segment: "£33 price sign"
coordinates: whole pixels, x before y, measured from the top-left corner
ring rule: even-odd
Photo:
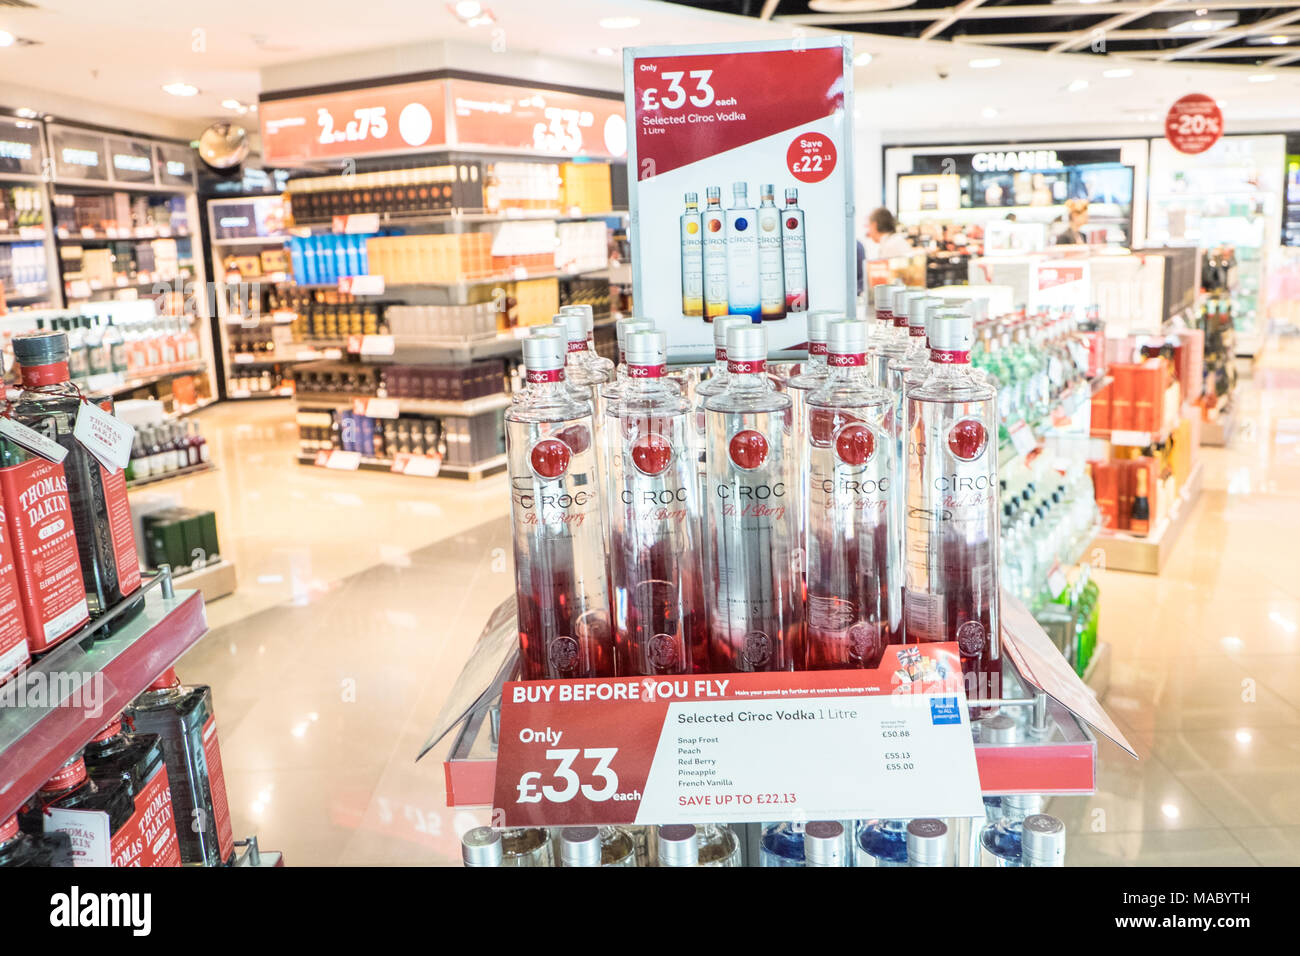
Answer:
[[[714,72],[708,69],[685,71],[663,71],[660,76],[665,85],[661,88],[656,86],[644,88],[641,92],[641,106],[644,111],[663,110],[678,110],[689,104],[698,108],[705,108],[714,104],[717,95],[709,82]]]
[[[619,784],[618,776],[611,764],[618,752],[618,748],[587,748],[583,749],[547,749],[544,757],[552,766],[546,771],[527,771],[519,778],[517,803],[540,803],[544,800],[553,803],[567,803],[580,794],[586,800],[597,803],[607,801],[617,795]],[[580,759],[589,765],[581,775],[575,765]]]

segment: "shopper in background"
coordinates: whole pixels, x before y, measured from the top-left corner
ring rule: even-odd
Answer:
[[[886,207],[878,207],[868,216],[866,229],[868,241],[866,251],[866,258],[872,260],[885,259],[909,255],[914,250],[907,237],[897,232],[897,225],[893,215]]]
[[[1071,199],[1066,202],[1066,206],[1069,218],[1069,224],[1065,230],[1058,234],[1055,240],[1055,244],[1084,244],[1088,241],[1081,228],[1088,223],[1088,201],[1084,199]]]

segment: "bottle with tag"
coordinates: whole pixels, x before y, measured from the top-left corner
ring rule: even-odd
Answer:
[[[13,418],[63,445],[67,452],[63,464],[87,602],[92,617],[99,617],[127,602],[127,606],[113,622],[114,628],[133,618],[145,604],[123,469],[106,467],[74,433],[79,416],[94,415],[95,408],[69,380],[67,337],[61,332],[37,332],[17,334],[13,340],[15,359],[21,367],[22,391],[13,406]]]

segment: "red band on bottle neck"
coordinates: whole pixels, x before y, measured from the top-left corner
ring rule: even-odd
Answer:
[[[180,685],[180,681],[173,668],[169,668],[161,674],[149,685],[148,690],[164,690]]]
[[[723,347],[715,348],[715,360],[722,362],[727,362],[727,350]]]
[[[738,360],[728,359],[728,372],[734,374],[755,374],[764,372],[766,368],[766,360]]]
[[[949,350],[931,349],[931,361],[940,364],[969,364],[970,356],[970,351],[953,351]]]
[[[111,723],[92,739],[91,743],[99,743],[116,736],[122,733],[122,721],[120,717]]]
[[[891,310],[885,309],[877,309],[876,314],[876,319],[881,322],[888,322],[892,324],[894,320],[894,316]]]
[[[827,365],[831,367],[857,367],[867,365],[866,352],[862,353],[829,353],[827,359]]]
[[[924,337],[926,334],[926,330],[924,325],[919,325],[915,326],[909,326],[909,335],[913,337]]]
[[[666,373],[666,365],[662,364],[654,365],[637,365],[633,364],[628,366],[627,371],[628,377],[641,379],[656,378],[664,377]]]
[[[828,355],[828,347],[826,343],[810,342],[809,344],[808,351],[810,356],[821,355]]]
[[[6,843],[14,839],[19,834],[18,816],[15,814],[0,824],[0,844]]]
[[[538,384],[564,381],[565,375],[563,367],[556,369],[526,369],[526,381],[531,384]]]
[[[586,339],[572,340],[568,341],[567,350],[569,353],[580,352],[584,352],[588,350],[588,344]]]
[[[61,768],[40,788],[40,792],[46,794],[63,792],[79,785],[86,780],[86,770],[84,759],[78,757],[75,761]]]
[[[895,328],[909,328],[908,320],[906,316],[895,315],[894,318],[893,324]]]
[[[21,382],[24,388],[36,387],[68,381],[70,377],[68,362],[59,362],[46,365],[32,366],[25,366],[21,368]]]

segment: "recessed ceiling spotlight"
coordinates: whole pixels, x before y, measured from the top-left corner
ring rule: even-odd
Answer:
[[[1262,83],[1275,81],[1277,77],[1276,74],[1254,74],[1248,77],[1248,81],[1254,83]]]
[[[190,97],[195,95],[200,91],[197,87],[187,83],[181,82],[174,82],[165,85],[161,88],[170,95],[181,97]]]
[[[495,18],[491,11],[484,8],[478,0],[456,0],[456,2],[447,4],[447,8],[456,18],[469,27],[474,27],[495,23]]]
[[[1134,74],[1134,70],[1130,68],[1116,68],[1103,71],[1102,77],[1112,79],[1125,78],[1130,77]]]
[[[616,55],[616,51],[612,48],[608,47],[599,47],[594,50],[595,53],[600,56],[611,57]]]
[[[981,69],[994,68],[1001,65],[1001,59],[996,57],[989,57],[985,58],[976,58],[969,61],[969,67],[973,69]]]
[[[221,104],[223,108],[234,110],[240,109],[242,105],[237,99],[224,99]]]
[[[1085,79],[1077,79],[1068,85],[1067,92],[1073,93],[1082,91],[1088,88],[1089,82]]]
[[[15,111],[20,118],[33,119],[39,117],[39,112],[30,108],[20,108]]]
[[[874,56],[871,52],[862,52],[855,55],[853,62],[855,66],[865,66],[869,65],[873,62]]]
[[[986,119],[994,119],[999,115],[997,109],[992,107],[984,107],[981,113],[982,117]]]
[[[8,31],[0,30],[0,47],[6,47],[11,46],[17,41],[14,35]]]
[[[640,25],[640,19],[633,16],[614,16],[600,19],[598,22],[602,28],[614,30],[623,29],[630,29]]]

